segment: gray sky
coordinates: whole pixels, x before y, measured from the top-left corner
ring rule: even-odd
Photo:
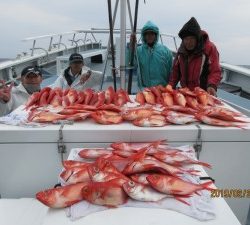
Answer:
[[[142,0],[140,2],[138,21],[138,28],[142,27],[144,23],[150,20],[157,24],[162,32],[177,34],[185,22],[193,16],[197,19],[202,29],[206,30],[209,34],[210,38],[216,45],[220,53],[221,61],[225,61],[234,64],[250,64],[250,0],[211,0],[207,1],[197,0],[147,0],[145,5]],[[70,31],[77,29],[88,29],[92,27],[108,27],[107,1],[105,0],[42,0],[7,0],[0,0],[0,6],[1,10],[0,19],[1,23],[0,48],[0,57],[14,57],[21,52],[29,49],[21,40],[26,37]],[[119,27],[119,21],[116,21],[116,27]],[[134,0],[131,0],[131,5],[134,5]],[[112,0],[113,6],[116,0]]]

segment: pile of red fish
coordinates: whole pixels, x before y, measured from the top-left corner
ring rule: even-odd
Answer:
[[[60,120],[74,120],[72,121],[84,120],[90,116],[96,123],[103,124],[118,124],[127,121],[132,123],[137,126],[148,127],[158,127],[165,126],[169,124],[187,124],[195,122],[200,122],[215,126],[220,126],[245,128],[249,122],[245,116],[238,112],[233,111],[225,107],[220,100],[198,87],[192,91],[187,88],[181,88],[174,90],[169,86],[154,86],[156,87],[145,88],[142,92],[138,92],[135,99],[141,106],[129,107],[125,104],[131,101],[126,91],[121,89],[116,92],[110,86],[107,90],[96,92],[91,89],[87,89],[83,91],[77,91],[73,89],[62,90],[58,88],[54,89],[47,87],[38,93],[33,93],[25,107],[30,109],[28,120],[34,122],[56,122]]]
[[[200,122],[211,125],[216,126],[224,126],[228,127],[232,126],[242,128],[244,128],[249,121],[244,115],[238,112],[233,111],[223,106],[222,102],[217,98],[209,94],[201,88],[197,87],[192,91],[187,88],[180,88],[174,91],[171,86],[167,85],[166,88],[160,85],[155,87],[145,88],[142,92],[138,92],[136,96],[136,101],[141,105],[147,104],[154,105],[159,104],[163,106],[163,110],[161,113],[155,112],[148,117],[134,121],[134,124],[140,126],[163,126],[167,124],[185,124],[195,122]]]
[[[26,105],[26,109],[30,109],[28,120],[35,122],[55,122],[59,120],[71,120],[76,121],[85,119],[91,115],[93,119],[100,123],[107,124],[117,123],[122,121],[122,118],[119,114],[123,105],[131,101],[126,91],[120,89],[116,93],[112,87],[110,87],[104,91],[99,91],[97,92],[89,88],[83,91],[78,91],[74,89],[69,89],[63,90],[60,88],[51,89],[50,87],[46,87],[39,92],[34,93],[29,99]],[[113,118],[111,121],[111,117]]]
[[[36,198],[47,206],[54,208],[61,208],[70,206],[80,201],[85,200],[90,203],[110,207],[116,207],[127,202],[129,197],[137,201],[156,202],[166,198],[173,198],[188,205],[188,198],[194,195],[200,195],[199,191],[204,190],[211,190],[212,181],[201,184],[192,183],[184,180],[183,177],[191,174],[196,176],[199,171],[193,169],[192,165],[197,164],[211,168],[209,164],[196,160],[184,153],[179,149],[168,146],[164,141],[156,141],[151,143],[125,143],[119,142],[111,144],[111,148],[83,149],[78,153],[79,157],[79,161],[71,160],[63,161],[64,169],[60,176],[63,186],[39,192],[36,194]]]

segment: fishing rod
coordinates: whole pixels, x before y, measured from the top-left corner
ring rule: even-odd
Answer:
[[[110,36],[111,53],[112,57],[112,68],[113,82],[114,90],[116,91],[117,87],[116,89],[116,73],[115,64],[114,49],[113,32],[112,12],[111,5],[111,0],[108,0],[108,6],[109,20]]]
[[[128,94],[131,94],[132,85],[133,71],[134,58],[135,52],[135,43],[136,45],[135,41],[137,26],[137,22],[138,10],[139,0],[136,0],[135,9],[134,23],[133,28],[133,37],[130,44],[131,49],[130,54],[130,60],[129,64],[130,68],[129,70],[128,87]]]

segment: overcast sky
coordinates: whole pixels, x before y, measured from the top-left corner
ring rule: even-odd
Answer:
[[[159,26],[161,32],[175,34],[177,35],[183,24],[193,16],[197,19],[202,29],[206,30],[209,34],[210,38],[216,45],[220,53],[221,61],[225,61],[234,64],[250,64],[250,0],[211,0],[207,1],[197,0],[146,0],[146,4],[140,0],[139,14],[138,19],[138,28],[141,28],[146,21],[151,20]],[[9,57],[14,57],[20,52],[29,49],[21,40],[27,37],[55,33],[60,33],[77,29],[88,29],[92,27],[108,27],[107,0],[44,0],[7,0],[0,0],[0,7],[1,11],[0,18],[0,26],[1,30],[0,41],[0,58]],[[116,27],[119,28],[119,21],[116,21]],[[131,0],[131,5],[134,5],[134,0]],[[112,0],[113,6],[116,0]]]

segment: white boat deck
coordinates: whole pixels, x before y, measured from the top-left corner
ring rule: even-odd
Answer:
[[[0,199],[0,224],[7,225],[12,225],[16,224],[23,225],[53,225],[57,224],[64,225],[107,225],[125,225],[129,224],[146,225],[150,225],[154,224],[161,225],[170,225],[174,224],[179,225],[202,225],[200,224],[209,225],[240,225],[240,223],[227,204],[222,198],[213,199],[216,212],[216,219],[208,221],[199,221],[183,214],[171,210],[155,209],[126,208],[112,209],[95,213],[92,214],[73,222],[68,218],[66,216],[64,209],[50,209],[39,202],[35,199],[31,198],[22,198],[20,199]]]

